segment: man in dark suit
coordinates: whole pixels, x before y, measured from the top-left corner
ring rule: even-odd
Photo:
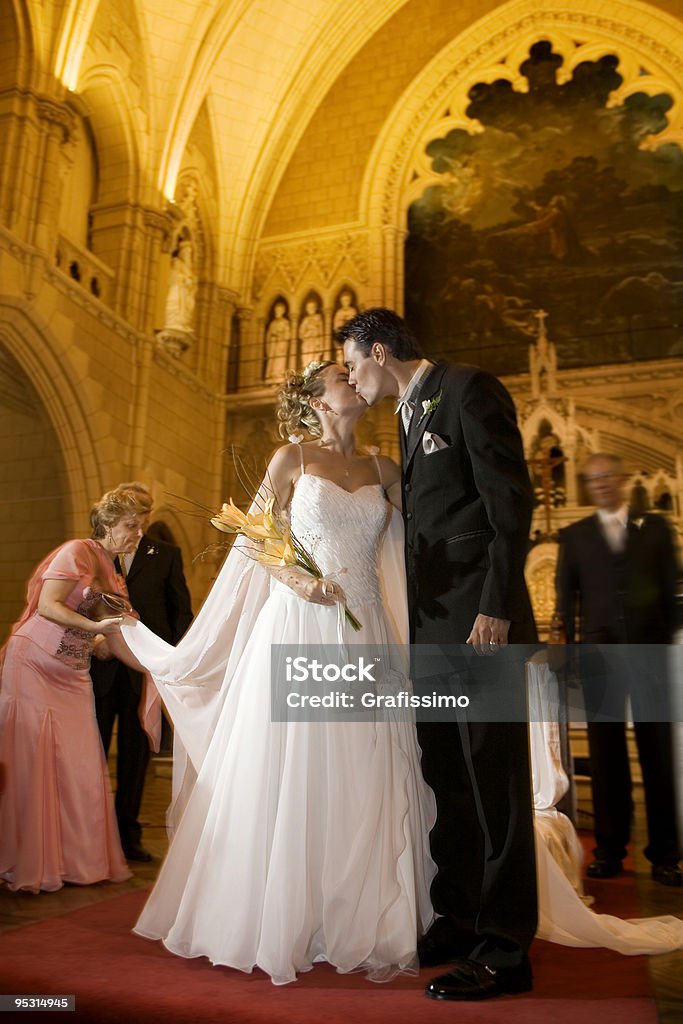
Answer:
[[[627,659],[621,658],[619,647],[609,659],[593,648],[580,658],[588,723],[596,845],[587,873],[592,878],[609,879],[620,873],[630,835],[632,809],[631,784],[624,719],[627,695],[631,698],[634,724],[645,794],[649,841],[645,853],[652,864],[652,878],[666,885],[681,885],[676,819],[671,728],[666,719],[667,700],[666,645],[671,643],[676,627],[676,594],[677,560],[672,531],[662,515],[630,512],[625,495],[625,477],[619,457],[597,453],[586,462],[583,480],[598,512],[562,530],[557,579],[558,609],[566,619],[568,641],[588,644],[649,645],[645,647],[630,646]]]
[[[401,318],[387,309],[368,309],[338,331],[353,387],[371,406],[386,396],[398,397],[403,468],[403,497],[411,644],[473,645],[478,653],[492,653],[508,643],[534,643],[536,631],[523,573],[528,546],[533,496],[512,400],[500,381],[475,367],[437,364],[422,359],[416,341]],[[527,722],[418,722],[424,777],[437,796],[437,821],[431,836],[432,855],[439,869],[430,893],[438,919],[417,947],[422,966],[451,963],[453,969],[429,983],[427,995],[436,999],[482,999],[531,988],[531,971],[527,954],[537,923],[534,843]],[[523,665],[516,683],[525,709]]]
[[[116,659],[93,660],[91,668],[97,719],[105,751],[109,751],[114,723],[118,715],[116,813],[124,853],[129,860],[150,861],[151,855],[141,844],[141,828],[138,818],[150,753],[149,742],[140,722],[138,710],[142,693],[142,676]],[[192,621],[191,601],[184,575],[180,549],[173,545],[154,540],[143,534],[134,556],[122,556],[116,567],[125,577],[131,604],[145,625],[169,643],[176,644]],[[116,490],[134,490],[137,496],[148,499],[149,511],[146,523],[152,510],[152,496],[144,485],[135,482],[121,485]]]

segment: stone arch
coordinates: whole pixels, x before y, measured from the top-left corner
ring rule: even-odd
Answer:
[[[60,444],[67,482],[67,498],[65,506],[65,519],[68,535],[74,536],[87,530],[89,510],[93,499],[102,492],[103,482],[90,422],[66,360],[47,323],[25,310],[21,301],[4,295],[0,304],[0,343],[8,347],[38,396],[53,427]]]
[[[0,89],[30,86],[40,64],[42,50],[40,33],[35,21],[37,14],[26,0],[11,0],[10,4],[5,3],[0,10],[0,37],[2,41],[0,67]]]
[[[97,205],[110,205],[122,202],[129,202],[137,198],[139,190],[140,158],[139,133],[137,129],[135,108],[123,77],[117,67],[100,65],[89,70],[80,84],[79,93],[84,109],[87,114],[95,139],[98,163],[98,180]]]
[[[208,5],[195,37],[201,40],[196,47],[189,47],[181,74],[176,102],[170,120],[165,146],[161,159],[158,183],[159,190],[169,199],[173,197],[187,144],[199,111],[207,96],[211,73],[222,50],[228,42],[230,35],[248,7],[248,0],[238,0],[237,3],[225,5],[218,13]]]
[[[73,0],[67,7],[56,51],[55,74],[68,89],[75,90],[78,82],[81,63],[100,0]]]
[[[562,73],[569,75],[578,62],[616,52],[624,72],[624,83],[612,94],[611,102],[619,103],[633,91],[670,93],[674,102],[668,114],[668,129],[647,141],[653,149],[664,141],[683,142],[683,26],[677,19],[640,0],[605,0],[598,15],[585,0],[580,5],[561,0],[549,0],[541,7],[533,0],[510,0],[473,24],[442,50],[424,69],[399,100],[377,139],[367,166],[360,197],[360,220],[369,226],[375,251],[369,257],[385,267],[381,302],[399,310],[403,307],[403,247],[407,209],[417,192],[436,179],[423,147],[444,128],[459,127],[476,133],[478,125],[465,116],[469,90],[476,82],[506,79],[521,92],[526,84],[519,69],[531,45],[541,38],[548,39],[565,60]]]

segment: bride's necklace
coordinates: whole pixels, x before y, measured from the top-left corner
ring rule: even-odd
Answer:
[[[348,457],[340,453],[329,453],[333,454],[344,461],[345,468],[342,469],[342,476],[346,478],[350,477],[353,466],[353,462],[358,458],[358,452],[354,451]],[[329,444],[321,440],[319,446],[321,449],[330,451]]]

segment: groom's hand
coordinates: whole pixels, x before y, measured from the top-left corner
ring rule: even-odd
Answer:
[[[469,636],[466,642],[473,645],[477,654],[484,655],[495,654],[502,647],[507,646],[510,620],[497,618],[478,613]]]

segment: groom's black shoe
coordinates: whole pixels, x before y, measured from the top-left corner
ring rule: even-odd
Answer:
[[[586,873],[588,877],[595,879],[611,879],[622,873],[623,869],[623,865],[621,860],[612,860],[597,858],[587,866]]]
[[[455,967],[449,973],[433,978],[425,989],[427,997],[438,1000],[473,1001],[495,998],[502,995],[526,992],[532,988],[532,971],[527,957],[516,967],[493,968],[472,960],[458,961]]]
[[[652,864],[651,873],[653,880],[667,886],[678,887],[682,886],[682,879],[681,872],[677,865]]]

